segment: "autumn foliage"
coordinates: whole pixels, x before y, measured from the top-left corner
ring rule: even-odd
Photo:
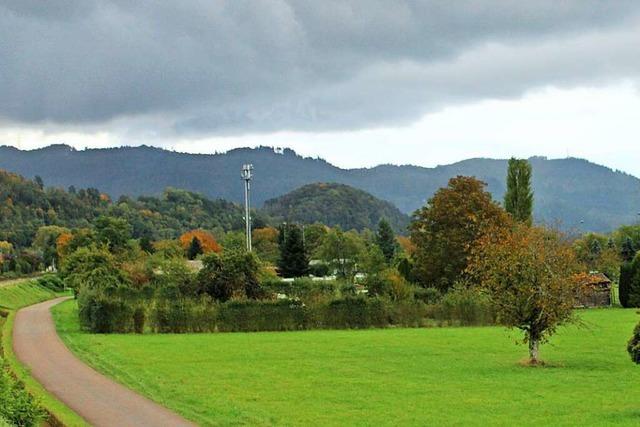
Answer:
[[[425,287],[436,287],[443,291],[450,289],[461,277],[468,264],[468,258],[475,246],[477,240],[487,229],[505,227],[510,221],[509,216],[492,198],[490,193],[485,190],[485,183],[472,177],[458,176],[450,180],[447,187],[439,189],[424,207],[415,212],[410,228],[411,240],[416,246],[414,256],[414,277]]]
[[[187,232],[181,235],[179,239],[181,245],[184,250],[187,250],[193,241],[194,237],[199,240],[203,252],[206,253],[214,252],[219,253],[222,251],[222,247],[218,244],[213,235],[203,230],[198,229]]]
[[[472,253],[467,271],[472,283],[478,283],[491,293],[500,322],[506,326],[521,329],[524,333],[524,342],[529,344],[531,364],[538,364],[538,345],[546,341],[556,330],[558,326],[573,320],[573,311],[586,279],[580,273],[581,269],[571,245],[556,232],[540,227],[531,227],[520,222],[509,229],[493,229],[480,238]]]

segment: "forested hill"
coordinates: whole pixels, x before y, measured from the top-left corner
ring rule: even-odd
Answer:
[[[160,197],[141,197],[135,200],[124,195],[114,203],[104,194],[93,188],[67,191],[53,187],[43,188],[40,183],[27,180],[20,176],[0,170],[0,241],[8,241],[16,247],[25,247],[30,246],[39,227],[52,225],[71,228],[90,227],[99,216],[104,215],[125,218],[132,227],[132,235],[136,238],[146,237],[152,240],[174,238],[187,231],[199,228],[228,230],[241,228],[243,224],[242,208],[237,204],[221,200],[210,200],[200,195],[182,190],[167,188]],[[255,220],[257,226],[264,226],[265,222],[261,214],[256,211]]]
[[[238,149],[222,154],[212,155],[183,154],[150,147],[76,150],[64,145],[57,145],[38,150],[22,151],[9,147],[0,147],[0,167],[32,178],[39,174],[47,185],[99,188],[115,198],[123,194],[135,196],[143,194],[158,195],[167,187],[182,188],[203,193],[208,196],[239,202],[244,197],[239,174],[242,163],[253,163],[255,167],[253,200],[259,207],[266,200],[282,195],[304,185],[317,182],[333,182],[346,184],[366,191],[381,199],[393,202],[402,212],[409,213],[421,205],[450,178],[459,174],[475,176],[489,183],[489,189],[498,200],[502,198],[506,173],[506,160],[472,159],[450,165],[432,168],[384,165],[369,169],[343,170],[319,159],[304,158],[289,149],[278,155],[272,148]],[[622,224],[637,221],[637,213],[640,209],[640,179],[579,159],[548,160],[543,158],[532,158],[534,187],[536,194],[535,216],[538,221],[557,223],[569,229],[608,231]]]
[[[397,232],[404,233],[409,222],[409,217],[392,204],[377,198],[366,192],[343,184],[327,183],[317,183],[304,186],[280,197],[266,201],[264,205],[264,212],[270,216],[285,221],[291,221],[305,223],[321,222],[330,226],[339,226],[344,230],[356,229],[361,230],[366,228],[375,230],[381,218],[385,218]]]

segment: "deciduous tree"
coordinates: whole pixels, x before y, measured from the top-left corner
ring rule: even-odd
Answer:
[[[556,330],[558,326],[573,320],[573,310],[580,292],[584,277],[578,275],[580,268],[570,245],[557,233],[543,228],[532,227],[519,223],[510,230],[501,229],[493,230],[482,237],[474,249],[468,272],[472,279],[490,291],[500,322],[509,327],[518,328],[524,332],[524,342],[528,343],[531,365],[539,362],[539,344],[545,342]]]
[[[416,246],[414,257],[414,271],[412,276],[425,287],[436,287],[443,291],[448,290],[460,278],[467,266],[468,258],[478,239],[487,228],[500,228],[509,223],[509,216],[498,204],[493,201],[490,194],[485,189],[486,184],[472,177],[459,176],[450,180],[447,187],[437,191],[424,207],[415,212],[410,226],[411,240]]]

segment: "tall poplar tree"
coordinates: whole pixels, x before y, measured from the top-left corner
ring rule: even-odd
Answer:
[[[508,163],[507,188],[504,199],[504,204],[505,210],[511,214],[516,220],[531,225],[533,218],[533,192],[531,188],[531,183],[532,169],[531,165],[527,160],[511,158]]]

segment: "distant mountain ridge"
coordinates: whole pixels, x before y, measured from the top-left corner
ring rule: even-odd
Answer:
[[[439,187],[443,187],[452,176],[471,175],[483,180],[498,201],[504,195],[507,161],[478,158],[433,168],[410,166],[379,165],[373,168],[341,169],[321,159],[305,158],[288,149],[278,153],[269,147],[235,149],[225,153],[208,155],[179,153],[146,146],[103,149],[76,150],[66,145],[54,145],[41,149],[25,151],[6,146],[0,147],[0,167],[28,177],[41,176],[47,185],[59,186],[96,187],[116,198],[121,195],[158,195],[168,186],[202,193],[210,197],[240,202],[244,194],[239,174],[242,163],[252,163],[255,168],[255,179],[253,183],[253,203],[260,207],[267,200],[281,195],[307,184],[319,182],[332,182],[346,184],[368,192],[381,199],[391,202],[408,214],[425,203]],[[575,158],[551,160],[540,157],[532,158],[536,221],[558,224],[566,229],[608,231],[622,224],[637,222],[640,208],[640,180],[630,175]]]

